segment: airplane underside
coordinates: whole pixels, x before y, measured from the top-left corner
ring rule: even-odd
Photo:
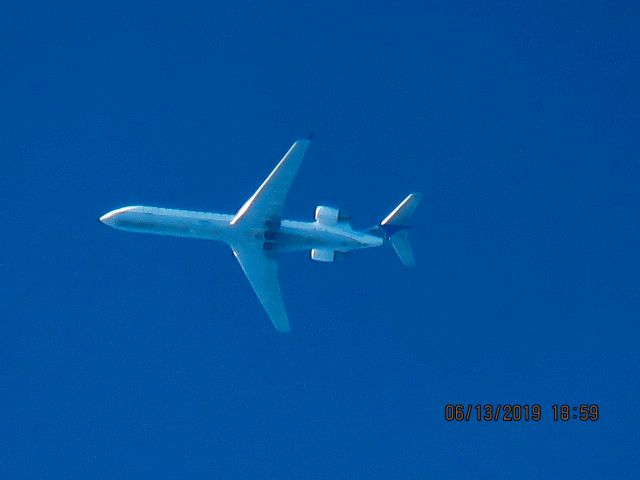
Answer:
[[[316,208],[315,221],[305,222],[283,219],[284,201],[309,144],[309,138],[295,142],[257,191],[245,202],[235,215],[222,214],[140,206],[125,207],[111,211],[101,217],[100,221],[115,228],[134,232],[222,241],[228,244],[276,329],[280,332],[288,332],[290,328],[277,277],[278,255],[285,252],[309,251],[312,261],[331,262],[339,255],[355,249],[378,247],[388,243],[393,247],[403,264],[413,267],[414,261],[407,234],[411,218],[420,198],[419,194],[410,194],[376,227],[363,231],[354,230],[338,209],[322,206]]]

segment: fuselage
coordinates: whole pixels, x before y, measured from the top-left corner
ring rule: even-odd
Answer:
[[[109,212],[101,217],[100,221],[112,227],[128,231],[180,237],[222,241],[231,245],[242,243],[262,243],[265,249],[280,251],[288,251],[322,249],[344,252],[355,249],[377,247],[384,244],[384,238],[366,231],[355,231],[348,222],[342,221],[330,223],[281,220],[278,225],[262,226],[258,228],[230,224],[235,215],[141,206],[128,206]]]
[[[415,265],[406,230],[419,199],[419,194],[410,194],[382,221],[370,229],[362,231],[354,229],[339,209],[321,205],[316,206],[313,221],[286,220],[283,215],[286,198],[311,140],[307,137],[294,143],[258,188],[233,215],[143,206],[128,206],[111,211],[99,218],[104,224],[121,230],[169,236],[221,241],[230,246],[234,256],[276,330],[283,333],[291,330],[278,279],[278,252],[309,251],[311,260],[322,262],[333,262],[335,258],[351,250],[391,245],[405,266]]]

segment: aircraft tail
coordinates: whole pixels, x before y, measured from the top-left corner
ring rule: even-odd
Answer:
[[[380,223],[380,228],[384,231],[386,238],[393,248],[403,264],[411,267],[415,266],[415,261],[409,238],[408,230],[411,226],[411,220],[422,195],[415,193],[411,193],[390,213]]]

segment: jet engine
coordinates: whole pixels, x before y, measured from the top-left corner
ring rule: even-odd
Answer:
[[[325,262],[333,262],[335,257],[335,251],[328,249],[311,249],[311,259],[316,261]]]
[[[315,210],[315,218],[316,222],[324,224],[334,224],[341,220],[339,210],[331,207],[323,206],[317,206]]]

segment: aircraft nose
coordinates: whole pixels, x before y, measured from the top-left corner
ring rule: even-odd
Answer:
[[[127,206],[110,211],[103,215],[99,218],[100,222],[112,227],[116,228],[120,228],[122,221],[128,218],[130,214],[134,214],[139,211],[143,207],[133,206]]]
[[[118,211],[110,211],[103,215],[99,218],[99,221],[107,225],[111,226],[113,225],[114,217],[116,216],[117,212]]]

